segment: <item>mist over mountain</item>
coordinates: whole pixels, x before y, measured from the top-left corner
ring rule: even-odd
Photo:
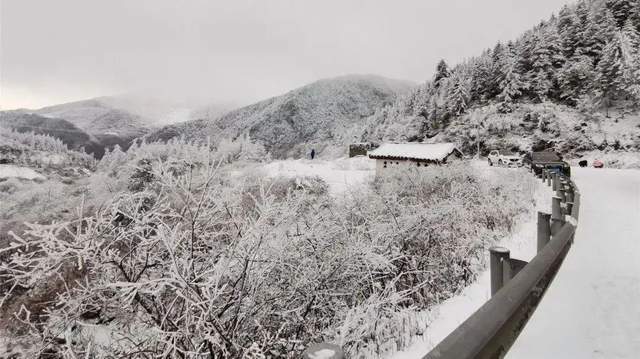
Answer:
[[[378,108],[391,104],[401,96],[409,92],[415,85],[409,82],[389,79],[372,75],[351,75],[321,80],[286,93],[230,112],[222,116],[206,116],[197,120],[165,127],[149,135],[148,140],[166,140],[176,137],[183,136],[189,139],[201,139],[210,138],[214,143],[223,139],[234,139],[241,136],[247,136],[252,140],[261,143],[274,157],[298,156],[314,147],[318,152],[328,147],[344,145],[355,140],[366,125],[366,121]]]

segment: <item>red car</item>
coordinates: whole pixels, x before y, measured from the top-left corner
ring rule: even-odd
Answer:
[[[596,168],[602,168],[604,167],[604,163],[602,161],[598,160],[594,160],[593,163],[593,167]]]

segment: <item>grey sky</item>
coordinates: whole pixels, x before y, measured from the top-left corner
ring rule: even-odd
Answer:
[[[383,1],[345,0],[206,1],[126,0],[0,0],[1,35],[0,54],[0,106],[4,109],[20,107],[37,107],[115,93],[142,92],[182,99],[187,97],[214,102],[237,102],[246,103],[282,93],[318,79],[351,73],[370,73],[419,82],[431,77],[437,62],[441,57],[452,63],[474,55],[501,40],[509,40],[559,10],[563,4],[572,2],[561,0],[387,0]]]

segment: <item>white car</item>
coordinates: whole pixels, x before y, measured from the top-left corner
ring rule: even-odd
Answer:
[[[518,155],[505,151],[492,150],[488,157],[488,164],[491,166],[496,165],[500,166],[513,167],[521,167],[523,164],[522,158]]]

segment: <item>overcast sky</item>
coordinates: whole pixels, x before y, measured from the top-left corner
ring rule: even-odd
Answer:
[[[192,98],[213,102],[235,102],[246,103],[279,94],[318,79],[352,73],[369,73],[421,82],[431,77],[437,61],[443,57],[451,64],[476,54],[499,41],[510,40],[560,9],[568,1],[560,0],[322,0],[314,1],[292,0],[192,0],[186,1],[148,0],[0,0],[1,35],[0,54],[0,106],[4,109],[24,107],[32,108],[109,94],[140,92],[180,99]]]

